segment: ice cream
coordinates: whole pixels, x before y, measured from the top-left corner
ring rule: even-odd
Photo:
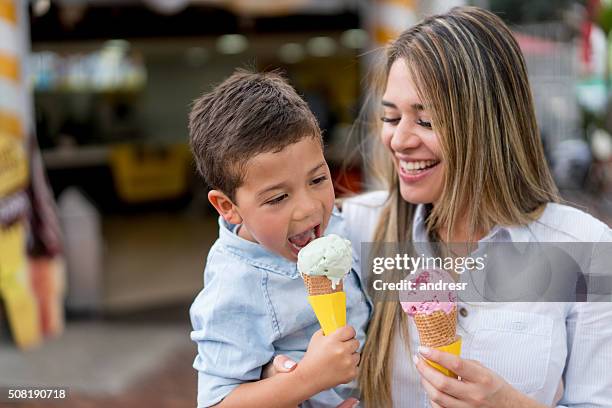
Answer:
[[[448,315],[456,306],[456,292],[448,290],[423,290],[421,285],[440,281],[447,282],[453,282],[452,278],[446,272],[438,270],[424,270],[419,273],[411,280],[416,286],[416,290],[407,293],[403,292],[401,298],[406,300],[400,302],[404,311],[411,316],[418,314],[423,314],[430,315],[437,311],[441,311]]]
[[[352,262],[352,251],[350,241],[333,234],[313,240],[298,252],[298,269],[303,279],[308,292],[308,299],[322,327],[324,334],[328,334],[340,327],[346,325],[346,296],[343,290],[343,279],[350,270]]]
[[[405,292],[400,295],[402,309],[413,318],[418,331],[421,345],[434,348],[454,354],[459,356],[461,348],[461,338],[456,335],[457,317],[456,295],[453,291],[445,290],[427,290],[423,288],[429,283],[441,281],[446,282],[453,281],[448,273],[438,270],[426,270],[420,272],[411,280],[416,286],[414,291]],[[451,371],[435,363],[428,361],[429,364],[448,376],[457,377]]]
[[[331,234],[312,241],[298,252],[298,269],[302,275],[317,276],[326,276],[332,283],[332,289],[338,285],[351,268],[352,260],[352,251],[350,241],[342,238],[337,235]]]

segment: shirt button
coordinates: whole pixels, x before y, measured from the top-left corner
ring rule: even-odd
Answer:
[[[463,317],[467,317],[468,315],[468,311],[465,307],[461,307],[459,311],[459,314]]]

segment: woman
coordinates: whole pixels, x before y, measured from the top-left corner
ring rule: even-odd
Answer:
[[[484,242],[599,242],[612,240],[612,233],[605,224],[580,211],[561,204],[543,155],[524,59],[509,29],[491,12],[466,6],[428,19],[405,31],[388,49],[382,85],[380,140],[387,151],[389,191],[372,193],[346,200],[342,208],[355,249],[363,242],[375,241],[375,253],[381,242],[431,241],[473,243]],[[460,302],[459,333],[463,339],[462,358],[418,347],[418,337],[414,324],[406,318],[397,302],[376,303],[360,365],[361,398],[367,407],[477,407],[597,407],[612,407],[612,306],[608,303],[493,303],[483,306]],[[462,380],[446,377],[425,363],[423,358],[435,361],[457,373]]]

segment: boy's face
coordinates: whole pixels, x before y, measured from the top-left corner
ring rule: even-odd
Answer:
[[[313,137],[305,137],[300,141],[288,146],[278,153],[268,152],[257,155],[248,162],[245,181],[236,191],[235,210],[243,220],[239,235],[246,239],[257,242],[271,251],[293,261],[297,260],[298,251],[313,239],[321,236],[327,227],[334,203],[334,192],[329,169],[325,160],[319,140]]]

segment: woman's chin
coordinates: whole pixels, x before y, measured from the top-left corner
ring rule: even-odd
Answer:
[[[420,188],[415,188],[412,186],[407,186],[400,182],[400,193],[403,199],[408,202],[412,204],[428,204],[436,201],[436,197],[433,195],[431,190]]]

